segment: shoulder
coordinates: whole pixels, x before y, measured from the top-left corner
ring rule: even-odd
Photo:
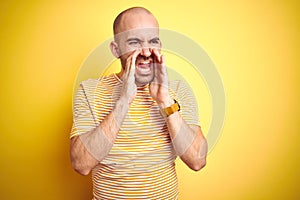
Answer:
[[[79,103],[77,102],[86,102],[93,93],[94,92],[96,87],[98,83],[98,80],[96,79],[88,79],[81,82],[80,83],[78,88],[77,89],[74,99],[75,105]]]
[[[200,126],[198,109],[197,100],[190,85],[183,80],[177,80],[173,81],[170,81],[169,86],[170,93],[172,98],[176,99],[180,105],[180,108],[182,116],[187,123],[187,124],[191,124],[199,126],[199,124]]]
[[[99,83],[99,79],[89,79],[82,81],[80,84],[81,87],[83,87],[83,89],[95,88],[98,84]]]
[[[100,97],[104,95],[109,94],[117,88],[121,84],[120,83],[116,78],[114,74],[106,76],[102,76],[97,79],[88,79],[81,82],[79,88],[84,95],[88,98],[94,98],[95,96],[100,98]]]
[[[97,79],[88,79],[81,82],[82,87],[87,88],[93,88],[93,89],[97,87],[106,86],[113,86],[117,85],[122,81],[118,80],[118,79],[115,74],[110,74],[112,75],[102,76]]]
[[[191,106],[196,104],[196,99],[193,90],[188,83],[187,83],[183,80],[173,80],[169,82],[169,92],[171,97],[175,99],[179,102],[179,104],[186,106]]]

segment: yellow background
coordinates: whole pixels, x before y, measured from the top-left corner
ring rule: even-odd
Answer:
[[[187,35],[203,47],[214,61],[222,77],[226,93],[226,118],[222,134],[216,146],[209,155],[207,166],[199,172],[193,172],[181,163],[177,161],[180,193],[180,199],[299,199],[299,169],[300,165],[299,152],[299,83],[299,32],[299,1],[160,1],[156,0],[148,1],[59,1],[1,1],[0,6],[0,54],[1,58],[0,75],[1,86],[0,111],[0,164],[1,170],[0,199],[79,199],[91,199],[91,185],[90,177],[82,177],[72,170],[69,159],[69,133],[72,121],[72,93],[74,80],[81,64],[93,48],[112,35],[111,27],[114,17],[121,11],[131,6],[140,5],[150,9],[158,19],[162,28],[168,28]]]

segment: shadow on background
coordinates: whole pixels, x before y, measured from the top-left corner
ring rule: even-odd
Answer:
[[[87,176],[83,176],[78,173],[72,168],[71,164],[69,151],[70,147],[69,133],[70,133],[72,125],[72,120],[71,115],[66,118],[65,122],[69,122],[62,128],[63,132],[62,136],[63,135],[68,137],[62,137],[60,141],[58,138],[58,150],[57,154],[52,156],[56,156],[57,161],[57,165],[55,166],[59,172],[59,176],[60,186],[64,186],[63,199],[81,200],[86,199],[92,199],[92,184],[91,173]]]

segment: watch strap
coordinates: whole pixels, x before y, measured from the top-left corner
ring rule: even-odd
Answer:
[[[174,104],[171,105],[171,106],[161,109],[161,114],[165,117],[167,117],[174,113],[178,111],[180,111],[180,106],[178,102],[174,99]]]

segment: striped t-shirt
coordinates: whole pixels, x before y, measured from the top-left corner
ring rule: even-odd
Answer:
[[[160,115],[158,105],[149,94],[149,86],[137,87],[137,93],[135,99],[131,104],[111,150],[107,156],[92,170],[93,188],[94,200],[99,199],[178,199],[178,187],[174,161],[176,157],[164,118]],[[74,115],[71,137],[77,136],[87,132],[99,125],[106,115],[110,113],[119,97],[123,82],[114,74],[102,77],[96,80],[89,79],[81,83],[74,100],[73,116]],[[185,121],[189,124],[199,125],[196,102],[190,89],[185,85],[183,81],[170,81],[169,88],[171,96],[178,101],[181,107],[180,112]]]

